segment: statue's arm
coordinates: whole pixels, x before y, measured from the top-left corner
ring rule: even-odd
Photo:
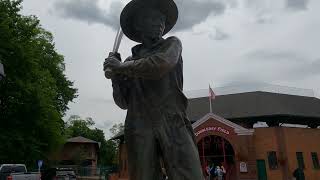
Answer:
[[[127,109],[128,107],[128,87],[127,82],[123,76],[117,75],[111,79],[112,81],[113,93],[113,97],[116,104],[122,109]]]
[[[178,61],[181,55],[182,50],[182,46],[180,40],[175,37],[171,37],[167,39],[165,43],[157,52],[152,55],[148,57],[123,63],[119,70],[120,73],[123,73],[131,77],[137,77],[147,79],[159,79],[165,75],[167,73],[173,68],[174,68]]]

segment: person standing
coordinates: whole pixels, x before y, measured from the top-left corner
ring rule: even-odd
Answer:
[[[223,180],[223,171],[218,165],[216,169],[217,180]]]
[[[223,165],[221,167],[223,175],[223,179],[225,179],[226,175],[226,170]]]
[[[296,179],[297,180],[305,180],[305,176],[303,170],[303,169],[298,167],[293,173],[293,175]]]
[[[207,178],[208,180],[212,180],[214,176],[214,165],[212,162],[211,166],[209,163],[206,168]]]
[[[210,180],[215,180],[216,178],[216,166],[215,168],[214,163],[212,163],[210,170]]]

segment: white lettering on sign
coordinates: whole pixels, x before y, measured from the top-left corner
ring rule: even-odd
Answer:
[[[195,133],[195,136],[197,136],[205,132],[212,131],[220,132],[228,135],[231,133],[229,131],[221,127],[210,126],[212,127],[207,127],[202,129]]]

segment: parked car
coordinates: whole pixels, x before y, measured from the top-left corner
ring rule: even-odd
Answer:
[[[74,170],[71,168],[61,168],[55,167],[57,168],[50,168],[46,170],[42,173],[42,180],[76,180],[76,176]]]
[[[25,165],[23,164],[0,164],[0,180],[41,180],[41,177],[40,173],[34,172],[27,172],[27,169]]]

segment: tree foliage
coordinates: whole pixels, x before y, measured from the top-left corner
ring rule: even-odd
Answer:
[[[80,116],[74,115],[69,118],[69,119],[66,124],[66,129],[65,127],[66,134],[68,138],[80,136],[93,140],[97,142],[100,142],[101,144],[99,151],[98,165],[101,166],[109,166],[117,164],[117,150],[116,146],[117,146],[116,142],[109,140],[108,142],[105,138],[103,130],[96,128],[92,128],[95,124],[93,120],[91,118],[87,118],[83,119]]]
[[[124,129],[124,124],[122,123],[118,123],[120,124],[114,124],[110,129],[110,133],[111,131],[112,136],[115,136],[121,133],[123,133]]]
[[[1,102],[0,111],[0,161],[5,162],[34,164],[36,159],[44,159],[52,151],[59,147],[64,141],[63,131],[64,125],[62,118],[65,112],[68,108],[68,102],[72,101],[76,96],[76,90],[73,86],[73,83],[67,79],[63,72],[65,69],[63,56],[57,53],[53,41],[53,37],[50,32],[43,29],[35,16],[24,16],[20,14],[21,6],[21,0],[0,0],[0,57],[5,69],[6,77],[0,81],[0,98]]]

